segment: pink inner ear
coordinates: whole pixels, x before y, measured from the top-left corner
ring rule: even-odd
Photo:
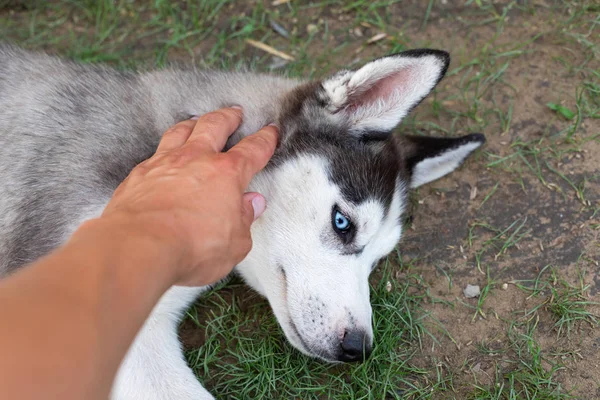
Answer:
[[[350,107],[355,108],[375,103],[379,101],[387,103],[395,92],[403,93],[406,89],[409,81],[413,73],[412,68],[408,67],[392,74],[376,80],[374,82],[370,80],[366,82],[360,87],[355,88],[354,92],[350,96],[349,102]]]

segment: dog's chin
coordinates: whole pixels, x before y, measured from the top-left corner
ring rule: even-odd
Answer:
[[[324,350],[318,350],[311,348],[301,336],[298,331],[294,323],[289,318],[287,326],[284,330],[285,335],[289,343],[295,348],[305,355],[314,358],[330,363],[342,363],[335,356]]]
[[[302,336],[299,332],[289,310],[287,300],[287,281],[285,273],[282,267],[279,267],[279,270],[282,287],[282,295],[279,299],[284,301],[276,308],[279,312],[277,318],[289,343],[302,353],[310,357],[319,359],[331,363],[340,363],[336,356],[329,351],[322,349],[317,349],[306,340]],[[272,310],[277,313],[275,308]]]
[[[287,304],[285,304],[285,310],[281,310],[283,315],[279,315],[278,319],[283,330],[286,338],[291,345],[305,355],[310,357],[319,359],[326,362],[333,363],[340,363],[336,356],[329,351],[322,349],[318,349],[310,345],[310,342],[301,336],[287,308]]]

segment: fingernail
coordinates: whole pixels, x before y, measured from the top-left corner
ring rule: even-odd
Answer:
[[[261,195],[256,195],[252,200],[252,205],[254,212],[254,221],[262,215],[266,208],[266,202],[265,198]]]
[[[190,117],[190,120],[198,120],[199,118],[199,116],[197,115],[193,115],[195,116]]]
[[[241,106],[236,105],[233,105],[229,107],[235,109],[242,111],[243,110]]]

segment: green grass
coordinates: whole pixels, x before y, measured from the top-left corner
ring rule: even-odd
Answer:
[[[575,398],[556,379],[557,373],[564,368],[560,365],[550,360],[544,353],[536,339],[537,320],[533,319],[520,323],[511,324],[508,331],[509,345],[517,360],[509,362],[503,373],[502,367],[497,366],[493,384],[487,386],[475,384],[475,391],[471,398],[479,400],[508,400],[527,399],[550,400],[563,400]]]
[[[554,327],[558,336],[565,335],[570,336],[574,328],[581,328],[583,324],[591,328],[599,326],[599,316],[590,311],[590,307],[600,304],[600,303],[588,300],[590,285],[585,283],[582,271],[578,269],[578,281],[576,285],[561,277],[557,269],[547,264],[534,280],[523,280],[514,282],[517,286],[528,293],[530,297],[544,297],[543,301],[525,313],[525,317],[534,314],[543,307],[549,311],[554,321]]]
[[[485,222],[474,221],[469,228],[468,239],[467,237],[469,247],[477,247],[475,254],[475,262],[478,270],[483,274],[482,263],[483,257],[491,251],[493,252],[493,259],[496,261],[511,248],[517,245],[517,243],[530,234],[526,228],[527,218],[525,218],[515,220],[506,227],[502,229],[496,228]],[[491,233],[494,235],[488,239],[484,240],[480,243],[474,244],[478,237],[476,232],[482,229]],[[489,267],[486,275],[489,277]]]
[[[357,399],[368,398],[425,398],[433,386],[440,390],[447,390],[450,384],[443,371],[437,371],[437,375],[425,385],[421,378],[428,375],[428,371],[412,365],[411,360],[424,336],[431,334],[423,322],[425,313],[421,310],[423,295],[415,291],[415,284],[420,277],[408,275],[404,282],[394,282],[392,276],[394,265],[391,260],[382,265],[380,280],[372,288],[374,323],[377,339],[372,355],[365,363],[354,365],[331,365],[302,356],[286,342],[274,318],[268,310],[264,302],[260,302],[245,313],[240,312],[240,298],[224,299],[216,292],[209,296],[206,303],[200,304],[189,313],[197,328],[205,331],[207,342],[199,349],[190,351],[187,356],[191,366],[199,372],[200,377],[224,398],[315,398]],[[197,313],[202,313],[205,318],[199,318]],[[386,282],[393,282],[391,289]]]
[[[557,204],[572,212],[573,222],[598,232],[600,174],[584,168],[590,146],[600,144],[600,10],[595,1],[513,1],[469,0],[462,2],[423,1],[416,5],[390,0],[292,1],[276,6],[270,1],[237,2],[230,0],[85,0],[25,1],[23,8],[0,1],[0,36],[31,49],[43,49],[88,63],[105,63],[120,68],[159,68],[174,63],[193,64],[202,68],[243,68],[293,76],[320,78],[341,68],[356,67],[366,60],[410,48],[431,47],[448,49],[454,57],[446,78],[429,98],[402,122],[405,133],[451,136],[484,131],[490,143],[465,169],[476,169],[480,194],[471,202],[447,182],[433,191],[425,187],[411,197],[418,234],[422,220],[434,234],[445,236],[455,249],[466,245],[457,260],[454,253],[431,256],[429,247],[420,247],[420,256],[392,254],[372,277],[375,348],[370,360],[360,365],[329,365],[300,355],[286,341],[266,303],[235,282],[204,296],[188,313],[186,326],[205,333],[204,345],[187,349],[187,360],[212,393],[223,399],[271,398],[404,399],[569,399],[571,390],[562,386],[560,376],[569,372],[551,354],[573,354],[562,340],[598,326],[597,302],[589,298],[591,287],[582,272],[575,283],[560,273],[573,265],[548,265],[541,257],[528,259],[527,277],[507,277],[513,260],[522,257],[533,239],[553,240],[524,209],[499,219],[497,210],[503,203],[536,193],[553,205],[539,204],[540,211]],[[475,327],[490,326],[474,343],[475,354],[494,366],[487,377],[464,372],[472,361],[463,344],[473,340],[455,317]],[[499,285],[508,280],[521,289],[524,308],[501,313],[489,305],[507,300]],[[453,237],[454,232],[437,232],[437,217],[469,214],[464,237]],[[247,39],[260,41],[295,58],[287,63],[249,45]],[[476,279],[483,290],[478,299],[464,300],[460,290]],[[430,198],[445,211],[432,217],[423,199]],[[589,246],[589,263],[594,269],[600,247]],[[367,40],[380,32],[388,37],[368,45]],[[540,330],[539,319],[550,321],[551,330]],[[548,347],[549,336],[559,341],[551,351]]]
[[[598,318],[588,308],[599,304],[585,299],[590,286],[584,283],[583,276],[580,270],[578,284],[574,285],[560,276],[557,270],[549,266],[545,266],[535,279],[511,282],[528,294],[528,299],[538,299],[538,304],[514,318],[506,319],[507,327],[506,344],[499,340],[482,341],[475,346],[480,353],[494,357],[495,369],[492,384],[484,385],[475,382],[474,386],[475,390],[470,398],[475,399],[505,399],[509,400],[524,399],[572,399],[576,398],[569,389],[564,387],[558,379],[558,374],[566,368],[560,361],[568,358],[582,357],[577,350],[564,350],[558,353],[543,349],[538,339],[544,335],[537,330],[541,314],[548,313],[554,322],[553,327],[559,337],[564,335],[570,339],[575,328],[593,328],[598,326]]]

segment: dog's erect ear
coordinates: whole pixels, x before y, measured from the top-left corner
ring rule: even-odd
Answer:
[[[467,156],[476,149],[486,142],[486,140],[483,134],[471,134],[465,136],[454,138],[427,137],[415,136],[402,136],[398,138],[398,147],[407,169],[411,174],[410,187],[415,188],[439,178],[453,171],[460,166]]]
[[[443,77],[448,67],[450,59],[448,53],[439,50],[419,49],[404,52],[374,60],[355,71],[343,71],[322,82],[324,92],[322,101],[331,113],[348,120],[350,132],[366,139],[385,139],[407,114],[414,107],[425,98]]]

